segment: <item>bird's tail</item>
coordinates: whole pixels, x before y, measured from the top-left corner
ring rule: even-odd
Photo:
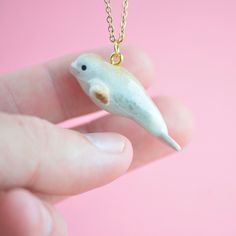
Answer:
[[[168,144],[177,151],[180,151],[181,150],[181,146],[172,138],[167,134],[163,134],[165,133],[161,134],[160,138]]]

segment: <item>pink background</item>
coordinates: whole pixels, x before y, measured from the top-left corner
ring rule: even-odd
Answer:
[[[236,146],[235,142],[236,124],[236,4],[235,0],[148,0],[130,0],[130,4],[126,40],[127,44],[139,45],[147,50],[155,62],[157,70],[157,79],[153,90],[157,93],[178,96],[191,108],[196,118],[196,131],[191,145],[184,151],[128,174],[111,184],[96,190],[72,198],[58,205],[68,223],[71,236],[84,235],[96,235],[109,236],[128,235],[197,236],[201,235],[228,236],[236,236]],[[107,28],[103,1],[58,0],[44,1],[20,0],[0,0],[0,71],[6,71],[37,63],[68,53],[108,44]],[[120,12],[119,1],[113,1],[117,19]]]

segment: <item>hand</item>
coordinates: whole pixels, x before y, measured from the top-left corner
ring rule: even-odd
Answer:
[[[72,130],[60,128],[54,124],[67,119],[97,111],[98,109],[83,92],[69,71],[69,65],[79,54],[68,56],[26,69],[6,74],[0,76],[0,130],[0,234],[6,236],[39,236],[50,235],[61,236],[67,235],[65,223],[52,205],[53,203],[66,197],[84,192],[108,183],[126,172],[147,163],[165,156],[173,151],[168,146],[152,136],[132,121],[118,116],[108,115],[80,126]],[[163,114],[169,128],[170,134],[183,146],[188,142],[191,131],[191,119],[189,113],[181,103],[172,98],[164,97],[153,98]],[[148,88],[154,77],[153,68],[149,58],[142,51],[126,48],[124,52],[125,56],[125,66]],[[111,50],[105,49],[99,49],[94,51],[107,58]]]

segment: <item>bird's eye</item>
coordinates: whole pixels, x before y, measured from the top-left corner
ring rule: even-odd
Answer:
[[[87,66],[86,65],[82,65],[81,68],[84,72],[87,68]]]

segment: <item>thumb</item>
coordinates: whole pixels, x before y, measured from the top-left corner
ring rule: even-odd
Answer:
[[[47,194],[64,195],[77,194],[108,183],[123,174],[128,168],[132,160],[132,146],[128,139],[121,135],[114,133],[98,133],[82,134],[75,131],[64,129],[56,126],[44,120],[33,117],[14,115],[0,114],[0,190],[16,187],[24,187],[37,192]]]

